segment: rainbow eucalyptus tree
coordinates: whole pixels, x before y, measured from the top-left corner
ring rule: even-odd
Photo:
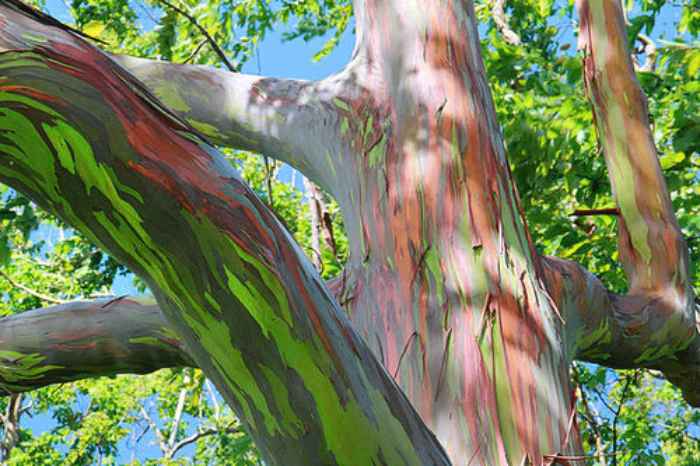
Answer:
[[[613,190],[619,229],[619,254],[630,285],[625,296],[609,292],[601,281],[576,263],[539,255],[529,233],[508,163],[482,61],[472,1],[355,0],[356,46],[350,62],[338,75],[316,82],[273,79],[106,54],[83,37],[15,0],[0,1],[0,179],[75,227],[142,277],[156,296],[157,306],[126,298],[112,302],[72,303],[4,320],[0,332],[2,386],[14,391],[101,374],[150,371],[164,366],[195,365],[204,370],[248,429],[269,465],[543,465],[583,463],[569,366],[575,358],[618,368],[652,368],[662,371],[694,405],[700,404],[696,386],[700,347],[688,277],[688,252],[671,205],[649,126],[645,98],[636,79],[627,45],[623,11],[616,0],[580,0],[580,46],[584,54],[584,78]],[[343,211],[350,247],[347,267],[337,279],[325,284],[284,228],[215,149],[213,144],[254,151],[290,163],[335,198]]]

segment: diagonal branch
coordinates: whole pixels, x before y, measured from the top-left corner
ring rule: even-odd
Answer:
[[[348,77],[340,74],[317,82],[272,78],[228,72],[200,65],[188,65],[124,56],[113,55],[112,58],[131,73],[165,104],[213,143],[232,148],[252,151],[288,163],[333,195],[337,194],[337,173],[341,173],[346,164],[345,157],[346,149],[340,137],[342,115],[334,101]]]
[[[269,464],[304,465],[316,460],[325,464],[450,464],[443,450],[403,394],[352,327],[311,264],[273,214],[242,181],[223,157],[179,118],[167,111],[143,85],[107,56],[81,38],[46,23],[16,6],[16,0],[0,3],[0,65],[4,71],[0,85],[0,179],[25,194],[79,230],[144,279],[157,298],[160,307],[198,365],[215,384],[253,438]]]
[[[186,386],[190,383],[191,377],[189,372],[185,372],[183,382],[185,387],[181,389],[179,394],[175,412],[173,418],[171,429],[167,444],[168,448],[168,453],[167,455],[170,459],[174,453],[173,451],[177,437],[178,432],[182,418],[189,390]]]
[[[183,16],[195,26],[202,34],[213,50],[221,60],[228,70],[235,73],[238,69],[231,63],[222,49],[208,32],[193,16],[183,9],[166,0],[156,0],[161,4],[165,5],[179,14]]]
[[[669,193],[664,179],[650,127],[645,96],[637,80],[628,48],[623,12],[619,1],[583,1],[579,2],[581,31],[579,35],[579,46],[584,52],[584,80],[591,103],[613,190],[613,196],[620,212],[619,228],[620,256],[629,281],[631,294],[641,293],[664,295],[665,299],[675,300],[677,305],[685,305],[687,300],[688,276],[688,251],[673,210]]]
[[[161,451],[164,455],[169,451],[168,445],[162,432],[155,421],[150,415],[143,405],[139,406],[140,412],[142,416],[146,421],[149,427],[154,433],[159,444]]]
[[[505,0],[494,0],[492,6],[492,16],[497,28],[507,43],[514,46],[520,45],[521,41],[520,37],[510,26],[505,10]]]
[[[240,429],[234,426],[231,426],[223,428],[207,428],[200,430],[189,436],[177,442],[172,448],[170,457],[174,457],[177,452],[186,446],[208,436],[218,434],[233,434],[241,432]]]
[[[570,354],[579,359],[616,368],[647,368],[660,370],[673,383],[680,387],[686,400],[694,406],[700,406],[700,337],[697,332],[693,293],[689,283],[688,250],[672,208],[670,196],[664,179],[650,127],[645,97],[637,80],[628,47],[623,11],[619,1],[583,0],[578,2],[581,28],[578,43],[584,54],[584,79],[608,169],[616,208],[620,257],[629,283],[629,292],[622,296],[608,291],[599,279],[575,263],[553,258],[545,258],[549,291],[566,314]]]
[[[30,295],[40,299],[48,303],[57,304],[61,304],[67,302],[56,298],[39,292],[16,281],[2,270],[0,270],[0,276],[8,282],[12,286],[20,289]]]

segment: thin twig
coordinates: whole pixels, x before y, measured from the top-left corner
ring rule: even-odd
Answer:
[[[597,418],[597,414],[588,402],[588,398],[581,382],[579,368],[575,365],[573,365],[574,380],[577,385],[578,390],[584,411],[583,415],[590,426],[593,434],[597,452],[598,460],[601,466],[607,466],[607,462],[605,459],[605,449],[603,443],[599,424]]]
[[[639,372],[635,371],[633,375],[627,377],[623,389],[618,407],[614,414],[613,424],[612,429],[612,444],[613,466],[617,466],[617,425],[620,413],[624,405],[625,400],[627,393],[632,381],[636,380]]]
[[[179,442],[173,447],[171,456],[169,457],[171,458],[182,448],[202,438],[213,434],[222,433],[232,434],[240,432],[240,429],[232,426],[222,429],[212,428],[199,431],[184,439]]]
[[[68,302],[63,300],[46,295],[36,291],[19,283],[14,280],[4,272],[0,270],[0,275],[9,283],[13,286],[20,289],[33,296],[47,302],[55,304],[64,304]]]
[[[142,415],[147,422],[151,429],[153,430],[158,441],[163,454],[166,454],[168,451],[167,443],[161,431],[155,422],[150,416],[143,406],[143,405],[139,406]]]
[[[585,216],[606,215],[612,215],[619,216],[620,212],[618,208],[604,208],[602,209],[582,209],[576,210],[570,215],[575,216]]]
[[[207,39],[204,40],[200,42],[200,43],[190,55],[188,58],[183,61],[183,64],[186,64],[193,60],[200,51],[203,46],[208,43]]]
[[[157,1],[169,7],[189,20],[205,37],[216,54],[217,54],[229,71],[237,72],[236,68],[228,59],[223,51],[204,27],[200,25],[198,21],[190,14],[181,8],[173,4],[167,0],[159,0]]]

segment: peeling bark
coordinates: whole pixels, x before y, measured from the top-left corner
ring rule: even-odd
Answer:
[[[351,69],[357,77],[360,90],[341,96],[338,105],[344,112],[340,130],[355,152],[344,191],[337,197],[344,216],[350,248],[346,288],[353,298],[346,306],[356,326],[446,448],[455,465],[471,457],[472,464],[504,465],[522,463],[527,458],[535,465],[547,463],[547,455],[578,453],[577,436],[572,422],[572,391],[567,374],[569,359],[563,348],[563,325],[544,289],[540,264],[523,219],[507,163],[480,54],[472,2],[418,1],[356,1],[357,44]]]
[[[105,301],[75,302],[22,313],[0,319],[0,390],[9,393],[24,392],[48,385],[93,377],[123,373],[143,374],[167,367],[190,366],[195,364],[187,354],[179,338],[168,324],[155,303],[145,303],[133,298],[125,298],[115,301]]]
[[[0,178],[65,220],[144,278],[156,297],[164,313],[192,355],[248,429],[268,464],[307,465],[311,457],[321,464],[450,464],[442,449],[401,392],[355,332],[308,261],[278,221],[217,152],[155,98],[134,77],[94,47],[13,0],[0,5]]]
[[[568,368],[574,358],[616,367],[659,368],[697,406],[700,347],[688,277],[688,252],[672,210],[649,128],[644,97],[634,76],[619,4],[600,0],[579,1],[585,77],[612,183],[620,231],[620,253],[630,284],[630,293],[618,297],[578,264],[537,255],[520,208],[483,67],[472,2],[436,0],[356,0],[357,43],[351,63],[339,75],[314,83],[256,78],[200,68],[115,56],[135,77],[73,34],[46,25],[46,19],[18,12],[16,0],[0,5],[0,178],[52,210],[142,276],[154,292],[168,322],[249,429],[270,464],[449,464],[430,427],[454,464],[539,466],[583,461],[574,416],[574,390]],[[347,269],[330,286],[350,316],[352,327],[315,271],[278,222],[209,145],[196,134],[195,128],[216,143],[253,150],[290,162],[339,200],[351,248]]]

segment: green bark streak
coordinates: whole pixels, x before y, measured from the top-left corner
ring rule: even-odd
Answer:
[[[139,89],[131,77],[83,41],[5,6],[0,9],[6,23],[0,33],[0,48],[31,49],[35,44],[16,43],[16,29],[46,36],[53,61],[44,60],[42,55],[0,54],[4,80],[0,84],[0,179],[23,191],[85,233],[144,278],[156,296],[165,315],[192,352],[192,356],[213,381],[249,429],[269,464],[302,465],[312,456],[322,464],[357,465],[396,465],[449,464],[442,450],[405,399],[354,332],[313,268],[276,219],[241,181],[224,159],[172,115],[164,113],[156,99]],[[132,336],[126,343],[138,346],[156,345],[155,335]]]

